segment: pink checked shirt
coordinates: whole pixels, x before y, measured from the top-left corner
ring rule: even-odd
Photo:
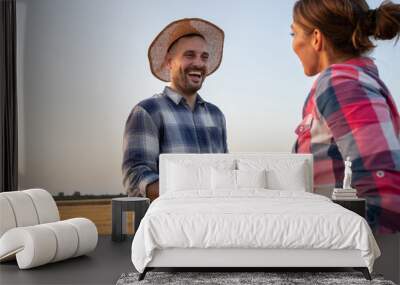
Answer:
[[[367,219],[373,230],[382,233],[392,233],[400,230],[400,119],[398,111],[388,89],[380,79],[376,65],[370,58],[363,57],[352,59],[340,64],[334,64],[322,72],[316,80],[306,100],[303,110],[303,120],[295,131],[298,137],[295,146],[295,152],[302,153],[312,153],[314,157],[314,176],[315,192],[327,194],[331,192],[334,187],[342,187],[344,172],[344,158],[350,157],[352,164],[352,186],[357,189],[358,195],[367,199]]]

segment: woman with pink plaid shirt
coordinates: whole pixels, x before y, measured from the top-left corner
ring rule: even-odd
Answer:
[[[388,89],[379,77],[378,70],[372,59],[366,56],[375,47],[370,38],[385,40],[389,40],[400,36],[400,5],[385,0],[377,9],[370,9],[365,0],[299,0],[294,4],[292,30],[293,39],[292,46],[302,64],[306,75],[311,76],[319,74],[304,104],[302,121],[296,130],[297,138],[294,151],[300,153],[312,153],[314,158],[314,178],[315,192],[329,197],[334,187],[342,188],[344,172],[344,160],[349,156],[352,163],[352,187],[357,189],[357,196],[367,198],[367,220],[373,231],[382,253],[375,265],[375,271],[396,282],[400,280],[400,116],[394,101]]]
[[[314,184],[316,193],[331,196],[333,188],[342,188],[345,158],[349,157],[352,164],[352,173],[351,186],[357,189],[357,195],[366,199],[367,203],[366,217],[380,248],[382,255],[375,263],[374,271],[395,282],[400,283],[400,116],[390,92],[381,79],[373,59],[367,56],[375,47],[371,40],[390,40],[400,36],[400,5],[385,0],[377,9],[370,9],[365,0],[297,0],[293,10],[292,34],[293,38],[292,46],[303,66],[306,76],[318,75],[306,99],[303,109],[303,119],[296,130],[297,140],[293,151],[300,153],[312,153],[314,158]]]
[[[364,0],[300,0],[295,3],[293,11],[292,35],[293,39],[292,45],[303,66],[305,74],[309,76],[319,74],[306,100],[303,110],[303,120],[296,130],[298,136],[295,147],[295,153],[312,153],[314,157],[314,175],[315,192],[329,196],[333,188],[342,187],[344,171],[344,159],[350,157],[352,164],[352,187],[357,189],[358,196],[367,199],[367,220],[375,233],[395,233],[400,231],[400,116],[393,99],[388,89],[379,77],[378,70],[372,59],[366,56],[374,47],[370,38],[388,40],[400,36],[400,5],[385,0],[377,9],[370,9]]]

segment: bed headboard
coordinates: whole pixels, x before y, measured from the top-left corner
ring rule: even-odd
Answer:
[[[238,166],[238,162],[243,161],[261,161],[259,160],[283,163],[299,163],[304,162],[306,189],[307,192],[313,192],[313,156],[310,154],[275,153],[230,153],[228,154],[161,154],[159,162],[159,186],[160,195],[166,192],[166,187],[168,179],[167,171],[169,163],[181,163],[184,161],[189,168],[191,164],[196,165],[203,164],[215,164],[220,162],[231,163],[236,170]]]

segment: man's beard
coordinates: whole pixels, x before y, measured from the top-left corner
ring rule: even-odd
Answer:
[[[206,72],[205,68],[186,68],[185,70],[181,69],[180,69],[178,74],[172,78],[175,85],[179,90],[185,94],[194,94],[199,90],[200,90],[204,81]],[[191,79],[190,79],[188,74],[193,71],[196,71],[201,72],[202,75],[199,83],[195,83],[191,82]]]

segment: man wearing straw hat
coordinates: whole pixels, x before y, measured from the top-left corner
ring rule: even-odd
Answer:
[[[127,120],[124,135],[122,168],[124,185],[127,190],[128,195],[148,197],[152,200],[158,197],[158,159],[160,153],[227,153],[225,117],[222,112],[214,105],[202,99],[198,93],[206,77],[214,72],[220,65],[223,51],[224,33],[220,28],[209,22],[198,18],[179,20],[171,23],[161,31],[151,44],[148,51],[148,55],[151,71],[156,78],[170,83],[161,93],[141,102],[134,107]]]

